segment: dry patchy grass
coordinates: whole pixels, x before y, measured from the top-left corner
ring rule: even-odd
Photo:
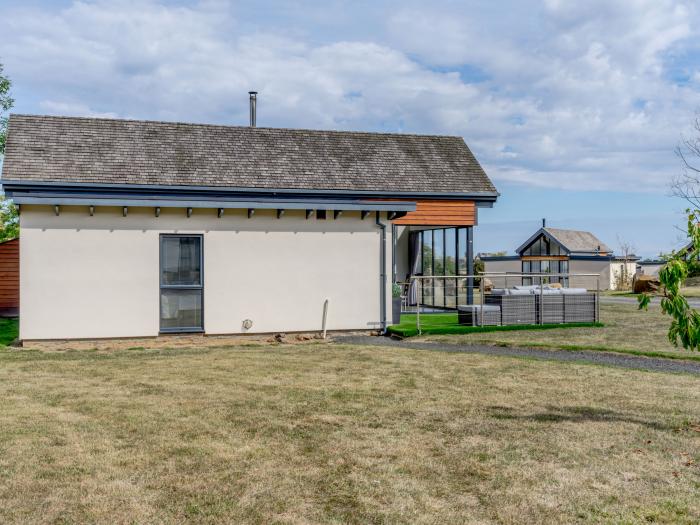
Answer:
[[[681,291],[684,296],[691,298],[700,298],[700,286],[696,285],[692,285],[694,286],[687,286],[682,288]]]
[[[667,339],[670,318],[662,313],[658,306],[650,306],[649,311],[639,311],[635,305],[619,304],[601,304],[601,319],[605,327],[567,328],[544,330],[527,330],[507,332],[492,332],[457,335],[441,335],[425,336],[425,340],[459,343],[477,343],[531,346],[543,346],[557,348],[567,347],[642,352],[670,352],[682,356],[698,355],[675,347]]]
[[[485,356],[320,344],[299,346],[47,352],[3,349],[0,354],[0,523],[170,523],[188,521],[207,523],[391,523],[698,522],[700,518],[700,401],[697,377]]]
[[[699,278],[695,277],[690,279],[686,283],[681,289],[682,294],[688,298],[700,298],[700,283]],[[609,290],[600,292],[605,295],[616,296],[638,297],[639,294],[635,294],[632,290],[617,291],[613,290]],[[651,295],[660,297],[663,295],[662,291],[659,291]]]

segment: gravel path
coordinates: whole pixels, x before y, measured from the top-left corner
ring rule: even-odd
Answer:
[[[601,304],[623,304],[638,305],[638,301],[636,297],[622,296],[615,296],[601,295],[600,300]],[[700,299],[696,298],[689,298],[688,302],[691,307],[698,308],[700,307]],[[650,305],[660,305],[660,297],[652,297]]]
[[[685,360],[646,357],[602,351],[581,351],[547,350],[532,348],[500,347],[484,345],[468,345],[443,343],[402,341],[384,337],[357,335],[335,336],[334,341],[340,344],[350,344],[384,346],[423,350],[477,354],[514,357],[525,357],[553,361],[594,364],[641,370],[660,372],[685,373],[700,375],[700,362]]]

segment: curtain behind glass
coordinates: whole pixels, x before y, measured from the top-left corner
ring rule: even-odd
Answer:
[[[201,270],[200,266],[201,256],[201,246],[200,239],[195,237],[164,237],[162,240],[162,255],[161,284],[166,285],[197,285],[201,284]]]
[[[411,241],[410,247],[411,253],[410,252],[411,260],[411,276],[417,275],[421,269],[421,250],[420,233],[415,233],[410,236],[409,240]],[[408,305],[417,305],[417,284],[416,280],[411,280],[409,287],[408,300]]]

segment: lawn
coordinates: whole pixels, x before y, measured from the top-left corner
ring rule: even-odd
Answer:
[[[625,351],[653,355],[657,354],[689,358],[700,358],[699,354],[676,348],[668,341],[667,334],[671,319],[662,313],[658,306],[651,306],[648,311],[639,311],[635,304],[601,304],[601,320],[604,326],[592,328],[560,328],[545,330],[524,330],[509,332],[497,332],[450,335],[429,335],[425,339],[454,343],[483,343],[501,345],[539,346],[555,348]]]
[[[0,523],[171,523],[187,521],[202,523],[563,523],[586,522],[644,523],[653,522],[696,523],[700,520],[700,404],[698,377],[509,358],[375,347],[311,344],[251,347],[49,352],[4,348],[0,352]]]
[[[692,285],[694,286],[686,286],[681,288],[681,291],[683,295],[689,298],[700,298],[700,286],[696,285]]]
[[[602,323],[569,323],[565,325],[533,325],[477,326],[459,324],[457,312],[450,312],[446,313],[429,313],[420,315],[420,332],[425,335],[442,334],[466,334],[496,332],[504,332],[508,331],[565,329],[579,327],[600,327]],[[402,314],[400,324],[387,327],[389,334],[407,337],[418,335],[417,314]]]
[[[4,346],[14,341],[18,337],[19,331],[18,320],[10,318],[0,318],[0,347]]]

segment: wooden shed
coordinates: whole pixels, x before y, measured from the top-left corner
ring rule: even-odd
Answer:
[[[19,238],[0,243],[0,317],[11,317],[18,316],[19,312]]]

